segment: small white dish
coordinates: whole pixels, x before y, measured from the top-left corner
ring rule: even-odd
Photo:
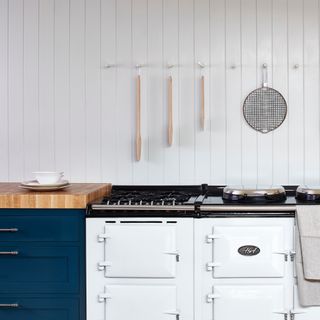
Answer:
[[[53,183],[48,183],[44,184],[40,183],[36,180],[32,180],[30,181],[26,181],[21,183],[22,186],[29,187],[37,188],[48,187],[60,187],[64,186],[69,185],[69,181],[65,180],[60,180],[59,182]]]
[[[41,184],[37,181],[35,180],[31,180],[33,181],[28,181],[22,182],[20,186],[21,188],[30,190],[35,191],[53,191],[60,190],[66,188],[70,186],[70,183],[66,180],[61,180],[60,182],[53,184]]]
[[[55,184],[60,182],[64,174],[63,172],[47,172],[43,171],[41,172],[33,172],[33,173],[35,176],[35,178],[40,184],[45,185],[51,184]]]

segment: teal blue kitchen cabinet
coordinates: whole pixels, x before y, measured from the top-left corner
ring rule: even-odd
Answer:
[[[77,209],[0,209],[0,320],[85,320],[85,315],[85,220],[85,211]]]

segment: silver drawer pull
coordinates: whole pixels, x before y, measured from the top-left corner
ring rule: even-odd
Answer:
[[[17,251],[0,251],[0,255],[17,255],[20,253]]]
[[[0,228],[0,232],[18,232],[18,228]]]
[[[18,308],[19,306],[19,304],[17,303],[13,303],[11,304],[0,304],[0,308]]]

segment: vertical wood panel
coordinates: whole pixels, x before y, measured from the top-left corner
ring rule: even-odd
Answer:
[[[163,84],[163,36],[162,32],[163,10],[163,2],[158,0],[148,0],[148,49],[147,53],[149,66],[148,70],[147,107],[149,139],[149,148],[148,183],[157,184],[164,184],[164,149],[166,146],[166,134],[164,118],[164,109],[163,98],[164,91]]]
[[[39,111],[40,153],[40,170],[47,171],[55,170],[55,153],[54,142],[55,138],[54,127],[54,0],[44,0],[39,2],[40,6],[39,21]]]
[[[8,152],[9,148],[8,141],[8,57],[8,47],[9,35],[8,24],[9,0],[1,0],[0,3],[0,112],[1,116],[0,135],[0,181],[8,181],[9,177],[9,173]]]
[[[108,64],[113,65],[109,68],[103,69],[101,75],[101,145],[102,177],[102,181],[117,181],[117,152],[118,148],[116,144],[116,131],[114,125],[116,122],[116,117],[117,101],[116,97],[117,75],[117,68],[116,64],[117,58],[116,42],[117,30],[116,26],[117,20],[116,21],[117,0],[102,0],[101,5],[101,66]]]
[[[38,31],[38,19],[39,15],[38,0],[24,0],[24,41],[23,39],[24,51],[24,94],[24,143],[25,153],[24,174],[26,179],[32,178],[32,172],[39,170],[39,103],[38,99],[39,95],[38,88],[39,84],[38,77]]]
[[[289,184],[300,184],[305,182],[304,177],[304,124],[303,75],[303,0],[290,0],[288,3],[288,60],[289,58],[288,67],[289,80],[288,95],[288,115],[289,137]],[[299,68],[293,68],[298,63]]]
[[[195,52],[195,61],[204,63],[206,67],[202,69],[197,65],[195,75],[195,118],[196,122],[195,127],[195,183],[209,183],[211,180],[211,163],[210,152],[208,155],[208,150],[210,150],[211,135],[210,116],[210,96],[209,92],[210,84],[210,43],[210,0],[199,0],[195,2],[195,38],[194,42]],[[200,125],[200,117],[201,113],[200,109],[201,103],[201,95],[200,80],[203,75],[204,79],[204,84],[205,126],[203,131]]]
[[[211,99],[211,118],[212,142],[211,147],[212,183],[219,184],[224,184],[226,180],[226,112],[225,108],[226,98],[226,83],[225,68],[226,64],[225,55],[225,31],[225,5],[224,1],[218,0],[211,0],[211,32],[211,53],[210,57],[211,61],[211,85],[210,89]]]
[[[86,165],[87,181],[101,181],[101,148],[101,111],[100,80],[101,76],[100,31],[100,0],[86,0],[86,24],[85,38],[86,50],[85,54],[86,80],[85,92],[86,106]]]
[[[136,96],[136,80],[138,73],[140,73],[141,79],[141,132],[142,146],[141,161],[133,161],[133,182],[136,184],[142,184],[148,182],[149,152],[149,128],[148,117],[149,107],[147,96],[149,85],[148,77],[152,66],[149,65],[147,52],[148,44],[148,0],[136,0],[132,2],[132,59],[134,66],[138,64],[143,66],[140,70],[133,68],[133,78],[132,87],[134,91],[133,93],[134,99]],[[135,103],[132,105],[133,109],[133,116],[131,119],[133,126],[132,137],[135,137],[136,130],[135,121],[136,108]],[[135,138],[133,141],[133,148],[134,152],[132,156],[136,159],[135,148]]]
[[[163,78],[164,83],[163,87],[164,89],[163,104],[166,111],[165,114],[165,124],[164,124],[166,131],[168,126],[167,113],[168,103],[167,99],[168,85],[167,80],[169,76],[172,76],[173,90],[173,96],[172,100],[173,106],[173,145],[171,146],[165,145],[164,156],[164,181],[169,184],[179,184],[179,167],[180,159],[179,146],[180,142],[179,137],[179,76],[178,68],[179,56],[179,0],[163,0],[164,6],[163,29],[163,35],[164,69]],[[167,70],[167,64],[174,64],[173,68]],[[167,132],[165,135],[167,142]]]
[[[180,184],[193,184],[195,177],[195,141],[194,137],[195,133],[194,86],[194,69],[195,65],[194,54],[194,30],[193,26],[194,22],[194,0],[180,0],[179,5],[179,87],[179,106],[180,140]]]
[[[70,180],[70,132],[69,128],[70,118],[70,77],[69,70],[70,38],[69,40],[70,32],[69,26],[70,11],[70,0],[55,0],[55,42],[54,55],[55,77],[54,89],[55,99],[54,97],[55,105],[55,166],[57,171],[65,171],[65,177]]]
[[[24,82],[24,64],[23,33],[24,15],[23,17],[24,5],[23,0],[10,0],[9,5],[9,62],[8,60],[9,74],[8,82],[9,88],[8,96],[9,102],[9,156],[9,179],[12,181],[18,181],[24,178],[24,158],[25,154],[24,137],[24,102],[23,98]]]
[[[319,113],[319,33],[319,7],[318,0],[305,0],[304,3],[304,103],[305,125],[305,182],[308,184],[319,184]]]
[[[85,97],[85,0],[70,0],[70,94],[70,162],[70,179],[75,182],[86,181],[86,134],[87,130],[86,126]]]
[[[116,88],[117,92],[117,115],[115,129],[117,133],[117,161],[118,183],[129,184],[133,182],[132,178],[133,148],[133,136],[132,132],[134,112],[133,111],[134,103],[132,79],[132,55],[131,22],[131,0],[117,0],[117,65],[119,65],[117,72],[117,84]]]
[[[268,67],[268,85],[272,87],[272,0],[257,0],[257,58],[258,86],[262,86],[262,66],[265,62]],[[257,178],[258,184],[272,184],[273,170],[273,133],[263,134],[258,132],[258,176]]]
[[[214,184],[237,183],[279,184],[320,183],[319,40],[319,0],[79,0],[0,0],[0,110],[2,118],[0,129],[0,179],[12,181],[30,178],[33,170],[63,170],[71,181],[111,181],[115,183],[185,184],[207,182]],[[282,93],[288,101],[288,117],[283,125],[272,133],[266,134],[257,133],[246,124],[242,114],[242,103],[247,94],[261,84],[262,63],[269,65],[269,84]],[[135,162],[135,80],[137,63],[146,65],[142,70],[142,128],[143,144],[142,161]],[[174,142],[170,148],[167,144],[167,79],[170,74],[173,78]],[[199,127],[199,77],[205,74],[206,129],[202,132]],[[210,65],[202,72],[197,65],[198,60]],[[116,64],[113,68],[103,69],[105,63]],[[167,63],[176,65],[171,70],[166,69]]]
[[[287,0],[273,0],[273,87],[281,93],[287,101],[288,99],[288,63],[287,59],[288,57],[287,36],[288,32],[287,27],[288,23],[287,18]],[[273,183],[278,185],[281,184],[288,184],[289,178],[288,138],[288,117],[280,127],[274,131],[273,138]]]
[[[257,71],[256,67],[257,63],[256,50],[256,0],[242,0],[241,7],[241,62],[242,66],[241,71],[241,85],[242,89],[241,104],[242,142],[242,181],[244,184],[253,185],[257,184],[257,141],[258,133],[249,126],[246,122],[243,115],[243,103],[247,95],[252,91],[256,89],[257,83]]]
[[[226,134],[227,156],[226,162],[227,170],[226,182],[229,184],[240,184],[242,181],[242,174],[241,137],[241,123],[243,120],[241,117],[241,89],[240,42],[240,0],[226,0],[226,87],[226,110],[227,120],[226,124],[227,128]]]

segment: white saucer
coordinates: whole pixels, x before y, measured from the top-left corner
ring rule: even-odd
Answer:
[[[32,180],[30,181],[26,181],[21,183],[20,187],[25,189],[41,191],[51,191],[63,189],[69,186],[71,184],[66,180],[62,180],[56,183],[52,184],[41,184],[37,181],[36,180]]]

